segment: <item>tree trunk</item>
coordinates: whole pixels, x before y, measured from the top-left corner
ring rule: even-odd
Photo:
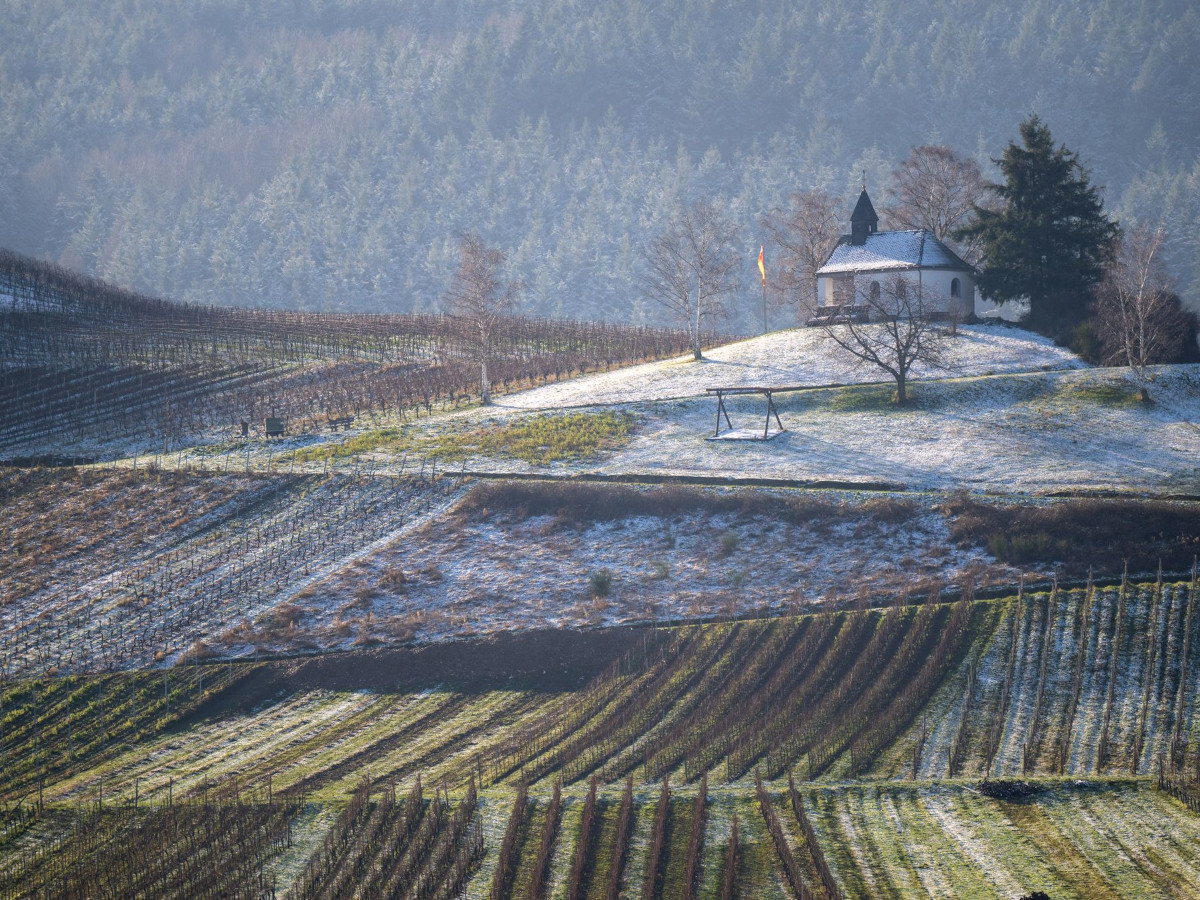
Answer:
[[[897,388],[896,397],[896,405],[901,406],[906,405],[908,401],[906,390],[906,373],[900,372],[896,377]]]
[[[490,387],[487,370],[487,360],[485,355],[481,360],[481,405],[489,405],[491,401]]]

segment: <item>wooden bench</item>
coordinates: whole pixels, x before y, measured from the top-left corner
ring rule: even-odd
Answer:
[[[329,419],[328,424],[331,430],[336,432],[340,426],[347,432],[355,419],[353,415],[348,415]]]

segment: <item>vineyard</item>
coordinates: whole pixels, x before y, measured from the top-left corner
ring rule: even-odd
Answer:
[[[252,652],[291,625],[286,599],[326,570],[342,566],[381,539],[392,538],[452,503],[458,490],[453,479],[359,475],[248,477],[217,474],[179,481],[155,472],[66,477],[39,470],[0,475],[11,516],[2,527],[13,551],[0,566],[0,587],[7,601],[0,613],[0,671],[8,676],[114,670],[215,653],[206,643],[222,637],[227,652]],[[61,521],[72,513],[89,522],[103,508],[112,508],[109,526],[66,528]],[[353,640],[354,623],[342,618],[328,626]],[[67,557],[66,572],[46,565],[46,558]],[[153,507],[175,528],[164,528]]]
[[[0,457],[0,621],[0,897],[385,897],[589,900],[692,898],[1061,897],[1200,896],[1200,586],[1194,569],[1200,534],[1194,497],[1012,494],[1014,460],[1052,460],[1054,485],[1093,484],[1097,471],[1141,459],[1154,482],[1188,489],[1195,430],[1189,419],[1196,374],[1183,367],[1158,379],[1154,411],[1127,404],[1117,382],[1043,342],[965,325],[959,336],[962,377],[922,382],[920,403],[898,412],[871,385],[832,386],[781,402],[791,430],[771,442],[710,442],[712,405],[696,401],[710,378],[858,379],[803,332],[781,332],[715,350],[703,364],[675,361],[687,338],[673,331],[522,319],[504,322],[488,372],[500,393],[537,387],[494,407],[471,408],[479,369],[460,321],[439,315],[357,316],[176,306],[0,252]],[[994,473],[947,464],[970,421],[1003,437],[1004,456],[981,451]],[[1006,487],[1002,495],[950,490],[930,472]],[[286,434],[266,437],[266,417],[286,419]],[[1062,410],[1075,416],[1066,459]],[[817,490],[813,473],[848,477]]]
[[[0,455],[17,460],[62,457],[68,444],[86,456],[174,449],[203,438],[238,436],[242,421],[254,426],[252,434],[261,437],[265,416],[286,419],[292,432],[322,429],[330,419],[369,416],[402,421],[467,402],[478,393],[479,364],[471,357],[467,323],[444,315],[347,315],[187,306],[137,295],[54,266],[0,251],[0,336]],[[506,391],[621,365],[678,355],[689,347],[685,331],[513,317],[500,323],[488,372],[496,390]]]
[[[397,693],[307,688],[249,706],[228,700],[268,674],[286,684],[289,663],[195,665],[156,673],[11,682],[3,697],[5,789],[15,839],[0,845],[9,885],[27,884],[43,869],[68,886],[82,862],[110,852],[72,838],[61,817],[102,814],[111,823],[86,840],[100,842],[150,815],[204,816],[222,804],[258,803],[264,842],[236,869],[253,894],[287,853],[269,823],[315,808],[331,811],[288,867],[291,896],[668,897],[1014,896],[1021,890],[1083,890],[1087,896],[1124,896],[1173,884],[1199,885],[1200,732],[1195,701],[1200,682],[1196,581],[1165,579],[1026,592],[997,599],[871,607],[784,618],[645,629],[639,639],[582,689],[438,687]],[[41,857],[22,856],[16,835],[40,830]],[[134,723],[109,743],[94,741],[126,716]],[[175,878],[156,869],[136,877]]]

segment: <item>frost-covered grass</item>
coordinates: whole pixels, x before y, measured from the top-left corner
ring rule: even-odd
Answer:
[[[251,468],[315,468],[369,464],[391,471],[413,469],[443,453],[442,465],[470,471],[530,473],[564,476],[586,473],[736,479],[783,479],[802,483],[895,484],[910,487],[1036,493],[1059,489],[1200,492],[1200,366],[1162,367],[1156,374],[1152,404],[1138,403],[1126,369],[1087,369],[1067,353],[1019,331],[1017,338],[982,327],[963,336],[982,356],[961,361],[955,369],[911,382],[912,404],[896,408],[891,384],[854,384],[875,374],[841,367],[811,332],[780,333],[719,348],[710,364],[676,361],[586,377],[506,397],[498,405],[436,416],[402,428],[369,428],[352,437],[321,437],[257,449],[240,463]],[[775,396],[784,431],[769,441],[712,441],[717,403],[704,394],[704,387],[762,382],[847,385]],[[590,424],[605,415],[637,419],[635,431],[595,445],[601,452],[557,452],[554,438],[533,437],[532,451],[518,450],[514,434],[545,432],[548,422],[566,423],[549,412],[567,407]],[[752,432],[762,428],[766,406],[759,394],[726,398],[732,427]],[[807,379],[799,377],[795,366],[817,366]],[[580,436],[588,439],[588,426],[577,425]],[[810,354],[795,362],[785,353]]]
[[[827,855],[848,895],[899,898],[915,896],[1011,898],[1040,889],[1055,897],[1110,897],[1157,896],[1170,883],[1190,894],[1200,873],[1194,841],[1200,821],[1182,806],[1143,783],[1097,781],[1087,783],[1047,782],[1043,792],[1015,804],[982,798],[962,783],[843,787],[820,791],[814,799],[814,824]]]
[[[757,386],[814,385],[887,380],[880,370],[862,366],[846,358],[821,329],[795,328],[737,342],[706,351],[704,360],[697,362],[689,356],[632,367],[554,384],[500,398],[498,406],[519,409],[531,409],[662,400],[702,396],[707,387],[749,385]],[[917,369],[914,377],[979,375],[1039,370],[1083,368],[1084,364],[1074,354],[1031,332],[1005,326],[983,325],[962,327],[951,342],[946,370]]]
[[[796,608],[859,595],[898,595],[935,581],[957,584],[968,578],[978,583],[1011,581],[1016,570],[993,562],[982,547],[961,548],[950,538],[948,520],[931,504],[894,498],[844,498],[842,503],[815,504],[809,517],[789,517],[772,511],[772,503],[805,502],[804,496],[781,490],[770,494],[761,511],[737,512],[735,494],[730,512],[703,509],[705,496],[722,497],[721,491],[697,495],[695,510],[576,521],[569,515],[522,515],[510,509],[470,510],[431,523],[415,540],[408,534],[306,589],[293,600],[304,616],[295,638],[321,643],[320,629],[333,630],[336,618],[370,614],[382,640],[390,623],[402,623],[418,640],[538,626],[616,625],[624,622],[741,614],[748,610]],[[608,590],[601,596],[594,590],[594,573],[608,572]]]

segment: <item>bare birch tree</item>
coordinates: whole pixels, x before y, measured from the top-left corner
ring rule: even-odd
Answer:
[[[761,218],[760,223],[770,236],[771,243],[779,252],[779,264],[775,280],[784,305],[795,306],[798,320],[806,320],[814,314],[817,304],[817,271],[827,260],[841,233],[844,212],[841,202],[826,192],[818,190],[791,193],[786,208],[776,208]]]
[[[1164,229],[1139,227],[1124,236],[1102,282],[1096,289],[1096,301],[1093,309],[1098,335],[1108,364],[1128,366],[1138,386],[1140,400],[1150,402],[1148,367],[1154,363],[1172,361],[1180,344],[1180,335],[1188,329],[1187,313],[1183,309],[1162,266],[1160,254],[1164,239]]]
[[[503,251],[486,246],[478,234],[466,233],[459,237],[459,268],[444,297],[444,306],[451,315],[462,319],[466,346],[480,366],[480,399],[485,406],[491,402],[488,366],[497,327],[501,321],[513,313],[522,285],[518,282],[505,280],[502,275],[505,259]]]
[[[945,352],[948,337],[945,329],[934,320],[934,314],[942,304],[931,303],[919,287],[897,275],[889,278],[876,289],[856,292],[853,314],[839,317],[839,321],[821,326],[826,334],[840,349],[860,363],[876,367],[890,375],[896,382],[896,405],[904,405],[908,402],[907,383],[912,369],[918,364],[937,369],[947,367]]]
[[[736,275],[742,262],[734,247],[737,235],[735,226],[722,216],[709,200],[703,198],[682,211],[650,244],[643,255],[649,270],[648,295],[688,329],[694,359],[702,359],[702,335],[718,319],[727,316],[727,298],[736,288]]]

